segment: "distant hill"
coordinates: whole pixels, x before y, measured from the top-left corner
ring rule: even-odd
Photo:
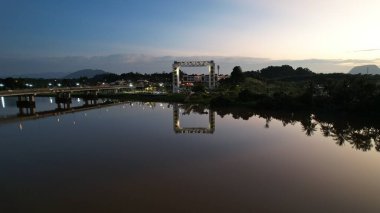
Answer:
[[[83,77],[92,78],[97,75],[109,74],[108,72],[101,70],[87,69],[83,69],[85,70],[80,70],[70,74],[64,77],[66,79],[75,79]]]
[[[0,78],[6,78],[10,77],[15,78],[32,78],[39,79],[37,78],[48,79],[58,79],[63,77],[67,75],[69,73],[59,72],[44,72],[42,73],[25,73],[7,74],[0,74]]]
[[[362,66],[357,66],[351,69],[349,73],[350,74],[365,74],[380,75],[380,68],[378,66],[374,65],[366,65]]]

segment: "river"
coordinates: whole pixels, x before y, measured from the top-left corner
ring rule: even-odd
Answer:
[[[4,98],[0,110],[0,212],[380,212],[380,152],[379,125],[364,119],[360,125],[352,121],[305,113],[252,112],[234,109],[211,110],[197,106],[187,106],[179,104],[129,102],[65,114],[61,113],[41,118],[35,116],[31,119],[19,118],[7,121],[18,112],[14,98]],[[53,110],[55,105],[50,98],[37,98],[37,111]],[[82,104],[80,99],[72,99],[76,106]]]

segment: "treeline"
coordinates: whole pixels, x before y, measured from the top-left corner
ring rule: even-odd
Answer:
[[[230,78],[220,82],[220,86],[216,97],[212,99],[211,104],[215,106],[237,105],[263,109],[290,109],[288,110],[301,109],[336,110],[353,111],[379,112],[380,98],[380,76],[374,75],[328,74],[316,74],[306,68],[299,68],[295,69],[287,65],[275,67],[271,66],[258,71],[253,71],[243,72],[240,67],[235,67],[232,72]]]
[[[120,80],[130,81],[134,82],[140,80],[146,80],[150,82],[154,82],[157,83],[161,82],[163,83],[171,81],[172,77],[172,74],[163,72],[164,73],[143,74],[135,72],[131,72],[127,73],[124,73],[119,75],[117,74],[106,74],[98,75],[93,78],[87,80],[91,83],[102,82],[114,82]]]
[[[258,71],[248,71],[244,73],[245,78],[246,77],[250,77],[260,79],[290,81],[297,81],[309,79],[314,76],[317,75],[307,68],[304,68],[300,67],[295,69],[292,67],[288,65],[284,65],[282,66],[270,66],[266,68],[262,69]]]
[[[0,79],[0,89],[6,90],[7,89],[17,89],[36,88],[57,87],[55,86],[69,87],[73,87],[78,85],[82,85],[91,86],[96,85],[100,83],[110,83],[123,80],[126,81],[135,82],[139,80],[146,80],[150,82],[157,83],[170,83],[172,79],[172,74],[163,72],[163,73],[144,74],[132,72],[128,73],[124,73],[119,75],[110,73],[105,74],[97,75],[92,78],[83,77],[76,79],[46,79],[38,78],[40,79],[26,78],[6,78]]]

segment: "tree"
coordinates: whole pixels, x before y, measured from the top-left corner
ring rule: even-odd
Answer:
[[[193,92],[198,93],[205,92],[205,86],[201,83],[197,83],[199,84],[195,84],[192,89]]]
[[[237,84],[244,81],[245,78],[241,67],[239,66],[235,66],[233,69],[232,73],[231,71],[231,76],[230,78],[233,83]]]

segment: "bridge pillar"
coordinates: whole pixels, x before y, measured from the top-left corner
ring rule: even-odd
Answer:
[[[85,105],[96,105],[99,98],[98,95],[98,91],[86,91],[86,93],[83,98],[83,99],[85,103]]]
[[[180,85],[180,64],[179,66],[176,62],[173,64],[172,81],[172,89],[173,93],[179,93],[180,89],[179,91]]]
[[[35,96],[33,95],[20,95],[19,97],[18,95],[18,100],[16,103],[16,104],[19,109],[19,114],[22,115],[34,115],[36,112],[35,108],[36,108],[35,100]]]
[[[173,109],[173,128],[175,133],[177,133],[181,132],[180,121],[179,117],[180,111],[179,113],[179,108],[178,104],[174,104]]]
[[[57,105],[57,109],[70,109],[71,107],[72,101],[71,96],[71,92],[59,92],[61,93],[57,93],[55,98],[55,102]]]

